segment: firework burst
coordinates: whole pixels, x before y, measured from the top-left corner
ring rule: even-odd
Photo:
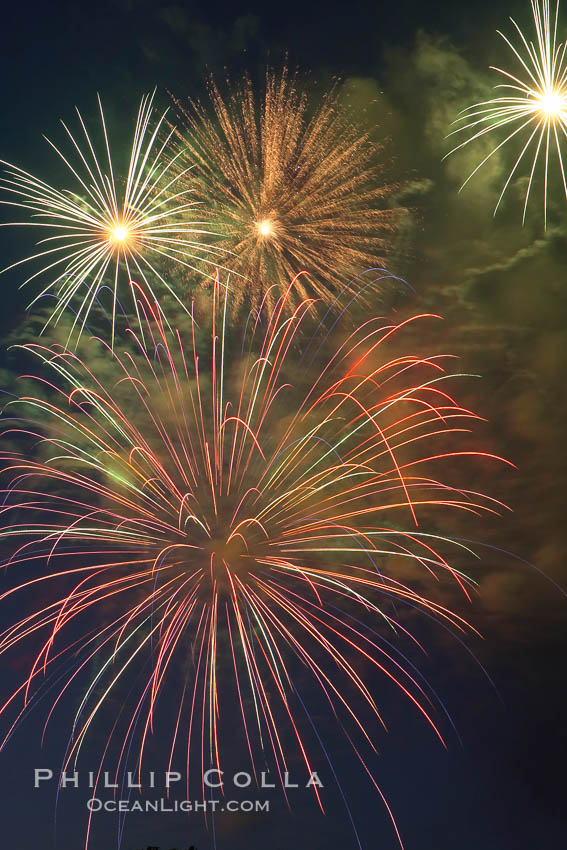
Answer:
[[[223,264],[240,275],[231,281],[236,292],[235,307],[245,299],[257,305],[267,290],[281,294],[292,277],[304,269],[310,273],[311,293],[329,302],[346,279],[383,262],[397,213],[386,206],[395,188],[385,182],[379,147],[351,123],[348,115],[339,106],[337,89],[328,93],[319,109],[309,118],[307,100],[285,70],[280,76],[268,70],[263,98],[257,100],[252,84],[247,78],[224,99],[213,79],[208,82],[212,110],[192,101],[179,107],[186,121],[186,130],[179,134],[187,153],[178,163],[194,162],[195,197],[203,200],[224,237],[218,248],[224,249]],[[298,297],[306,297],[303,283],[297,287]],[[330,270],[340,268],[340,276]],[[280,290],[269,289],[276,283]]]
[[[68,304],[76,305],[76,315],[72,330],[81,334],[95,300],[103,288],[108,286],[112,292],[113,335],[121,271],[128,284],[134,279],[142,280],[150,290],[157,284],[179,301],[178,296],[159,271],[159,261],[168,260],[187,268],[193,268],[197,259],[207,264],[206,255],[215,253],[202,242],[206,233],[201,222],[191,221],[195,200],[190,197],[191,183],[187,171],[176,168],[180,153],[171,155],[172,130],[161,140],[165,113],[153,124],[153,95],[143,98],[138,112],[126,179],[118,178],[112,159],[106,122],[99,97],[102,144],[99,151],[77,109],[80,132],[76,137],[62,121],[70,144],[71,156],[48,140],[72,176],[74,188],[60,190],[16,166],[3,162],[7,170],[0,182],[3,203],[32,213],[31,221],[8,223],[32,226],[49,234],[39,242],[40,251],[7,267],[6,271],[27,262],[38,262],[42,266],[24,281],[24,285],[39,277],[47,277],[50,281],[31,304],[48,294],[56,295],[56,306],[48,321],[58,321]]]
[[[307,334],[314,302],[296,299],[291,285],[270,310],[251,315],[239,355],[228,356],[226,290],[214,287],[209,343],[200,345],[194,323],[189,323],[190,345],[164,326],[158,308],[142,299],[138,308],[145,318],[143,339],[131,331],[131,348],[85,363],[76,352],[32,343],[23,347],[44,365],[53,403],[32,392],[8,406],[16,412],[5,422],[3,459],[8,469],[0,539],[12,544],[11,575],[21,570],[21,580],[0,596],[0,603],[17,611],[28,593],[41,588],[42,603],[0,634],[0,655],[17,650],[23,641],[37,640],[37,652],[24,679],[0,711],[16,710],[13,730],[46,675],[55,689],[54,706],[93,669],[74,721],[65,765],[76,759],[90,727],[125,681],[131,698],[122,700],[108,739],[122,739],[117,775],[134,751],[138,771],[165,691],[176,707],[169,738],[169,764],[182,752],[189,769],[195,758],[203,769],[222,769],[227,739],[233,742],[239,724],[253,775],[268,758],[283,787],[291,750],[298,752],[307,773],[312,767],[304,709],[316,691],[372,779],[364,748],[371,754],[382,719],[370,681],[376,673],[400,687],[440,738],[435,705],[428,686],[391,643],[395,634],[409,636],[403,609],[418,610],[460,632],[469,627],[458,615],[423,593],[428,581],[446,576],[467,591],[470,581],[448,564],[449,541],[418,521],[421,514],[499,510],[492,498],[445,483],[433,471],[460,456],[493,456],[451,445],[477,416],[453,399],[443,356],[387,356],[388,346],[422,316],[393,325],[375,318],[345,333],[330,357],[322,323]],[[14,440],[33,443],[33,453],[13,448]],[[43,565],[37,577],[28,573],[39,558]],[[160,723],[160,743],[168,735]]]
[[[529,163],[529,174],[523,209],[524,222],[533,184],[538,168],[543,172],[544,190],[544,219],[547,224],[548,185],[551,161],[554,157],[559,167],[564,192],[567,198],[567,189],[562,150],[567,134],[567,43],[557,40],[559,2],[553,15],[550,0],[531,0],[536,37],[535,42],[528,40],[515,20],[511,18],[520,42],[516,47],[506,35],[499,33],[513,53],[519,65],[517,75],[507,70],[492,66],[506,81],[495,87],[507,93],[490,100],[477,103],[466,109],[456,123],[461,125],[449,135],[468,133],[470,137],[452,149],[448,155],[489,134],[502,132],[504,137],[479,164],[463,184],[462,189],[484,164],[506,145],[515,141],[519,147],[519,153],[501,191],[495,210],[495,214],[510,183],[524,161]]]

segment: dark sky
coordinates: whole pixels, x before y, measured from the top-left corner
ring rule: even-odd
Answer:
[[[506,28],[509,13],[529,23],[528,0],[424,3],[413,0],[364,3],[200,3],[121,0],[113,3],[11,3],[2,10],[0,157],[48,177],[54,161],[40,134],[58,135],[57,119],[71,117],[75,104],[89,116],[98,90],[117,134],[126,133],[141,94],[157,86],[160,103],[168,103],[168,89],[179,96],[200,94],[206,70],[236,76],[243,68],[259,79],[266,61],[278,66],[287,54],[290,66],[309,72],[313,90],[340,74],[354,109],[389,139],[396,177],[410,184],[405,200],[415,208],[414,223],[394,263],[415,289],[411,307],[443,313],[442,345],[462,357],[464,371],[484,375],[469,391],[471,405],[490,420],[482,435],[491,449],[510,458],[519,468],[498,474],[485,488],[514,509],[500,520],[478,522],[470,536],[515,553],[533,566],[488,548],[475,577],[480,581],[480,596],[466,612],[486,638],[470,645],[494,680],[499,697],[460,647],[439,642],[425,666],[454,718],[461,740],[450,734],[445,752],[406,706],[387,693],[391,731],[382,741],[377,774],[395,813],[408,850],[554,850],[567,844],[566,780],[567,732],[564,706],[567,599],[542,574],[567,587],[565,554],[567,305],[567,220],[564,202],[553,198],[548,232],[543,233],[540,209],[530,210],[524,229],[521,225],[520,180],[511,187],[510,199],[496,219],[491,217],[500,177],[505,173],[505,154],[461,196],[457,188],[470,170],[467,156],[442,165],[448,123],[486,86],[486,67],[503,55],[495,28]],[[37,764],[38,721],[32,719],[0,757],[0,802],[3,846],[21,850],[52,849],[52,797],[31,791],[30,769]],[[220,847],[227,850],[356,848],[344,812],[335,799],[324,821],[301,798],[292,817],[280,803],[271,816],[220,824]],[[212,847],[201,823],[163,819],[132,820],[123,847]],[[366,850],[392,850],[397,846],[385,812],[345,759],[344,775],[353,795]],[[79,850],[81,843],[80,805],[72,800],[61,809],[58,850]],[[15,291],[17,276],[4,277],[2,325],[7,335],[18,330],[25,301]],[[2,263],[16,260],[25,242],[23,235],[2,231]],[[115,846],[115,826],[110,816],[91,847],[106,850]],[[56,765],[56,736],[38,762]]]

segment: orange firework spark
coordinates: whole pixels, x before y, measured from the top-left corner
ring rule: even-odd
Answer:
[[[247,297],[256,306],[267,290],[281,294],[292,277],[304,269],[310,273],[310,293],[329,302],[345,279],[384,262],[398,214],[387,206],[395,187],[386,181],[380,147],[352,123],[351,117],[340,107],[337,87],[327,94],[318,110],[310,118],[306,96],[298,91],[296,77],[267,71],[264,95],[259,100],[248,77],[224,99],[213,78],[208,81],[212,110],[191,100],[187,106],[178,105],[186,121],[186,130],[178,133],[187,150],[177,167],[194,166],[189,174],[194,198],[201,201],[224,238],[217,245],[226,252],[222,257],[223,265],[240,275],[232,278],[235,307]],[[307,297],[305,282],[300,280],[295,289],[298,297]]]

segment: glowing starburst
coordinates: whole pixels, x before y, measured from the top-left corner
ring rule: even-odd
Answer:
[[[559,2],[553,15],[549,0],[531,0],[536,36],[536,41],[528,41],[515,20],[510,18],[522,42],[516,47],[503,33],[499,33],[514,54],[520,65],[520,75],[492,66],[495,70],[508,80],[495,88],[508,90],[510,94],[475,104],[464,111],[458,121],[461,125],[449,135],[472,131],[471,136],[451,150],[448,156],[473,141],[500,130],[511,130],[484,158],[467,179],[462,188],[493,155],[512,140],[517,140],[521,148],[502,190],[495,208],[496,212],[512,179],[525,159],[531,160],[523,213],[524,221],[533,183],[538,167],[543,170],[544,190],[544,219],[547,224],[547,211],[549,172],[552,156],[556,157],[566,198],[567,189],[562,150],[567,134],[567,43],[558,41],[558,24]]]
[[[116,225],[110,233],[109,237],[112,241],[117,242],[123,243],[131,240],[133,235],[129,227],[122,225]]]
[[[263,219],[262,221],[258,222],[257,226],[259,234],[267,237],[272,235],[274,231],[274,227],[272,222],[268,219]]]
[[[351,117],[339,106],[337,89],[328,93],[319,109],[309,118],[307,98],[298,91],[295,78],[268,71],[264,95],[258,99],[248,78],[232,88],[226,100],[213,80],[208,81],[212,113],[204,105],[190,101],[187,107],[178,105],[186,120],[186,130],[179,134],[187,151],[178,164],[196,164],[191,179],[197,178],[195,197],[203,200],[223,238],[219,243],[224,265],[240,274],[230,282],[239,294],[234,303],[258,302],[273,283],[284,292],[290,279],[301,270],[308,270],[312,289],[318,297],[332,301],[333,293],[350,277],[384,262],[398,213],[386,207],[395,187],[385,182],[380,147],[352,123]]]
[[[171,152],[172,130],[160,140],[165,113],[153,123],[153,96],[144,96],[139,109],[126,177],[121,181],[112,162],[106,124],[100,100],[99,105],[103,143],[99,152],[78,110],[82,141],[63,123],[74,159],[50,142],[72,176],[76,188],[60,190],[8,162],[6,175],[0,182],[1,202],[32,212],[31,221],[12,223],[31,225],[49,233],[40,243],[41,251],[8,267],[13,268],[27,262],[37,262],[41,266],[24,283],[46,275],[50,281],[32,303],[49,293],[56,294],[57,304],[49,320],[57,321],[68,305],[76,306],[75,328],[80,336],[94,302],[102,289],[108,286],[113,294],[113,316],[115,315],[121,269],[127,285],[134,279],[143,280],[150,289],[158,283],[178,301],[178,296],[159,270],[159,261],[165,259],[193,269],[196,260],[207,263],[206,255],[214,253],[203,241],[206,233],[201,222],[192,221],[191,182],[186,171],[177,167],[179,155]]]
[[[161,705],[176,706],[171,730],[160,719],[159,744],[168,743],[169,763],[200,761],[202,769],[223,769],[227,741],[240,741],[255,777],[266,763],[283,784],[292,740],[308,774],[313,768],[312,706],[326,705],[366,771],[381,720],[373,682],[377,673],[400,687],[440,738],[432,691],[392,641],[406,635],[415,609],[461,632],[468,624],[423,591],[429,579],[455,581],[466,591],[469,580],[449,565],[445,552],[454,544],[431,527],[432,514],[493,512],[500,506],[484,495],[446,483],[433,471],[461,456],[493,457],[453,444],[477,417],[453,399],[442,356],[387,355],[388,346],[424,316],[392,324],[373,318],[346,332],[335,349],[322,322],[311,324],[312,301],[301,301],[290,314],[288,301],[296,302],[293,283],[270,312],[252,315],[238,356],[227,338],[227,303],[220,286],[214,290],[209,345],[199,347],[193,322],[189,347],[163,325],[158,308],[143,300],[139,311],[147,317],[143,338],[132,333],[133,348],[82,362],[74,351],[32,343],[24,348],[43,362],[56,402],[31,394],[9,405],[15,416],[5,423],[3,460],[7,467],[0,539],[14,547],[8,564],[21,581],[0,596],[0,603],[22,616],[0,634],[0,655],[36,644],[37,653],[21,683],[0,711],[16,710],[15,726],[42,681],[54,688],[56,706],[71,685],[85,690],[72,730],[65,766],[76,759],[85,736],[116,692],[111,730],[105,739],[122,739],[116,772],[142,768],[143,751]],[[119,688],[126,681],[130,699],[121,699]]]

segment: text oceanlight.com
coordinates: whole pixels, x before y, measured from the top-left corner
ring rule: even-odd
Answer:
[[[220,812],[270,812],[270,800],[172,800],[164,798],[149,800],[108,799],[92,798],[86,802],[88,810],[92,812],[147,813],[170,813],[181,812],[190,813],[205,812],[209,813]]]

